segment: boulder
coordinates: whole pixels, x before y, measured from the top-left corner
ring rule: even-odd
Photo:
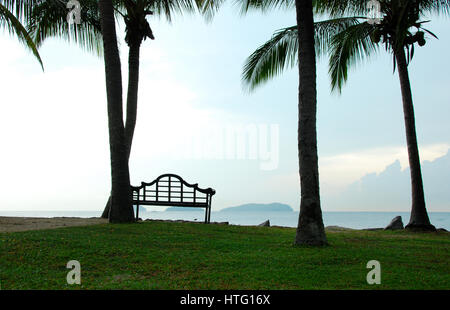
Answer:
[[[267,220],[266,221],[258,225],[259,226],[270,227],[270,222],[271,221]]]
[[[396,217],[392,219],[390,223],[383,229],[386,230],[395,230],[404,229],[404,227],[401,216],[396,216]]]

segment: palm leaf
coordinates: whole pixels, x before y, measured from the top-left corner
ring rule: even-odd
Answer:
[[[260,47],[246,60],[243,70],[243,84],[252,90],[261,84],[278,75],[286,69],[292,67],[297,64],[298,56],[298,33],[297,26],[293,26],[287,28],[281,29],[274,33],[271,39]],[[321,21],[315,23],[315,41],[316,55],[319,57],[327,53],[327,49],[334,35],[339,33],[350,26],[358,23],[358,17],[350,17],[348,18],[338,18],[329,20]]]
[[[315,33],[315,43],[316,54],[319,58],[327,53],[333,37],[349,27],[355,25],[359,24],[359,20],[365,17],[353,16],[351,17],[346,17],[336,18],[320,21],[314,23]]]
[[[28,9],[22,10],[22,14],[27,17],[28,23],[28,28],[38,47],[49,37],[60,37],[70,42],[73,42],[89,52],[92,52],[100,56],[103,54],[103,48],[98,5],[96,0],[79,0],[81,7],[81,24],[77,24],[69,25],[66,19],[68,12],[66,5],[69,0],[31,0],[29,1],[21,0],[21,5],[33,3],[33,7],[30,13]],[[177,14],[190,13],[194,12],[202,7],[204,0],[113,0],[116,17],[124,17],[131,13],[131,8],[135,8],[140,11],[151,11],[154,15],[163,16],[170,22],[173,14]]]
[[[367,5],[367,1],[363,0],[313,0],[313,8],[315,13],[322,14],[328,14],[332,17],[339,17],[351,15],[367,15],[368,10]]]
[[[298,45],[297,26],[294,26],[278,30],[272,37],[272,38],[256,50],[245,62],[243,70],[243,83],[248,86],[250,91],[252,90],[257,86],[263,83],[282,72],[287,67],[291,67],[296,63],[297,57]]]
[[[1,0],[1,4],[9,11],[14,14],[17,19],[21,22],[24,23],[27,18],[31,15],[31,13],[33,6],[40,0]]]
[[[80,0],[81,8],[81,23],[70,25],[67,21],[67,15],[69,11],[66,7],[67,1],[54,1],[40,1],[35,5],[29,18],[28,29],[37,45],[40,46],[48,37],[60,37],[70,42],[73,42],[89,52],[93,52],[99,56],[103,55],[103,48],[100,24],[100,19],[97,6],[97,1],[93,0]]]
[[[154,14],[160,16],[164,16],[168,22],[171,22],[173,14],[181,15],[185,13],[193,13],[197,11],[202,12],[204,4],[203,4],[205,0],[156,0],[152,1],[140,0],[145,2],[147,9],[152,10]]]
[[[259,10],[265,12],[270,11],[276,9],[295,9],[295,0],[235,0],[235,4],[240,5],[241,13],[244,14],[251,10]]]
[[[363,22],[349,27],[332,38],[330,46],[329,71],[331,79],[331,84],[332,90],[336,90],[341,91],[343,85],[347,79],[349,67],[369,56],[377,50],[378,45],[372,42],[370,36],[375,27],[365,22]]]
[[[0,3],[0,27],[4,27],[8,30],[10,34],[14,34],[18,37],[19,41],[23,43],[26,47],[30,49],[39,62],[41,66],[42,70],[44,70],[43,64],[37,48],[28,32],[18,19],[4,6]]]
[[[357,0],[314,0],[313,5],[316,13],[326,13],[332,16],[360,15],[366,15],[368,12],[367,1]],[[450,0],[416,0],[421,14],[426,13],[450,15]],[[389,1],[383,0],[377,0],[382,4],[384,3],[389,4]],[[412,0],[404,0],[406,3]]]
[[[450,16],[450,0],[422,0],[420,1],[419,2],[420,12],[423,14],[427,13],[438,14],[438,15],[443,14],[447,16]]]

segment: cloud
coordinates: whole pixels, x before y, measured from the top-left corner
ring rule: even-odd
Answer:
[[[2,50],[0,84],[2,88],[2,97],[0,129],[3,147],[0,156],[1,185],[0,206],[1,210],[102,210],[110,189],[109,153],[105,83],[103,60],[90,57],[75,47],[67,47],[65,42],[50,42],[48,47],[54,49],[59,46],[72,61],[61,60],[57,65],[47,57],[48,65],[45,72],[41,71],[38,63],[14,40],[0,35],[0,44],[6,48]],[[162,54],[156,49],[152,59],[144,55],[143,68],[152,67],[152,72],[141,69],[140,92],[137,126],[133,150],[139,168],[147,166],[152,157],[158,156],[171,151],[171,146],[177,145],[180,139],[190,133],[218,120],[218,112],[197,107],[194,102],[198,96],[195,90],[190,89],[173,75],[168,62],[156,59]],[[122,46],[122,67],[127,68],[127,48]],[[123,70],[123,94],[126,99],[127,71]],[[45,46],[41,50],[41,55],[48,55]],[[88,59],[85,65],[83,56]],[[164,150],[162,154],[158,150]]]
[[[408,166],[408,159],[407,148],[404,146],[397,147],[382,147],[358,151],[357,152],[345,153],[329,156],[320,157],[319,162],[321,183],[325,192],[337,193],[343,190],[351,183],[369,173],[381,173],[389,164],[398,159],[398,164],[401,169],[406,169]],[[420,147],[421,161],[431,161],[446,154],[447,151],[450,147],[450,143],[437,143],[439,144],[425,145]]]
[[[319,157],[320,190],[323,211],[409,211],[411,190],[406,147],[383,147],[329,156]],[[448,190],[450,171],[450,166],[449,154],[450,144],[445,143],[421,146],[422,171],[428,208],[433,211],[450,211],[450,194]],[[299,175],[297,171],[286,173],[274,174],[265,181],[263,192],[268,191],[279,201],[290,205],[297,210],[300,202],[300,196]]]
[[[411,192],[409,167],[402,170],[400,159],[395,162],[385,167],[383,171],[379,173],[369,173],[365,175],[345,188],[345,190],[337,194],[327,195],[324,196],[324,204],[328,209],[363,211],[410,211],[411,205]],[[450,150],[445,155],[429,161],[425,161],[421,164],[427,208],[429,211],[442,212],[448,212],[450,209],[450,193],[448,190],[448,185],[450,181]]]

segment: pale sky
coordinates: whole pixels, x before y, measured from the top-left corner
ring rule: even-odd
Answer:
[[[227,6],[208,24],[199,16],[176,17],[171,25],[154,17],[149,19],[157,40],[144,42],[141,51],[141,68],[137,125],[130,163],[131,183],[136,185],[143,181],[150,181],[163,173],[177,173],[189,182],[216,189],[212,211],[245,203],[285,202],[298,211],[300,198],[297,147],[297,104],[298,72],[296,67],[249,94],[241,85],[241,70],[246,57],[267,40],[275,30],[295,24],[295,12],[275,11],[269,14],[256,13],[241,17],[238,8]],[[109,154],[104,69],[103,61],[60,39],[49,40],[39,49],[45,68],[44,73],[35,59],[17,40],[5,33],[0,33],[0,68],[1,113],[0,136],[3,146],[0,155],[0,211],[23,210],[103,210],[110,188]],[[401,199],[394,205],[373,205],[373,196],[390,194],[373,192],[356,202],[344,199],[355,185],[367,179],[367,175],[378,175],[384,184],[390,180],[383,172],[398,160],[399,172],[408,168],[401,97],[398,76],[392,72],[392,57],[382,49],[378,54],[350,71],[348,82],[341,95],[330,93],[326,58],[318,61],[318,140],[322,207],[323,211],[410,211],[409,184],[401,193]],[[421,159],[439,166],[450,147],[450,83],[448,51],[450,47],[450,20],[442,17],[433,17],[428,26],[440,39],[429,39],[424,48],[417,48],[410,70]],[[423,173],[429,211],[450,211],[450,191],[442,188],[438,204],[430,187],[449,187],[437,181],[450,175],[450,167],[444,165],[441,169],[433,168],[433,174]],[[253,140],[244,142],[245,151],[230,148],[226,136],[234,130],[250,133]],[[118,30],[122,58],[124,95],[126,91],[127,49],[121,26]],[[382,187],[384,191],[396,191],[395,187]]]

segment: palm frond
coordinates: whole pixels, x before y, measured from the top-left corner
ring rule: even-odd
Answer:
[[[265,12],[270,11],[276,9],[291,9],[295,8],[295,0],[235,0],[236,5],[240,6],[241,14],[245,14],[251,10],[259,10]]]
[[[201,12],[208,22],[212,20],[212,19],[226,1],[227,0],[201,0]]]
[[[4,27],[8,30],[10,34],[15,34],[21,43],[23,43],[28,49],[32,51],[33,54],[39,62],[41,66],[42,70],[44,70],[43,63],[36,46],[28,32],[18,19],[4,6],[0,3],[0,27]]]
[[[351,26],[359,24],[359,20],[365,17],[353,16],[351,17],[346,17],[336,18],[320,21],[314,22],[315,34],[315,42],[316,56],[321,57],[327,53],[333,37],[344,30]]]
[[[246,61],[244,65],[242,79],[244,84],[251,90],[275,76],[279,74],[286,68],[291,67],[296,64],[297,60],[298,43],[297,26],[294,26],[278,30],[272,37],[272,38],[256,50]]]
[[[331,79],[331,86],[333,91],[337,89],[340,93],[343,85],[347,81],[349,67],[361,61],[369,56],[377,50],[378,44],[373,43],[370,36],[375,27],[365,22],[363,22],[349,27],[332,38],[330,46],[329,71]]]
[[[368,12],[367,1],[359,0],[313,0],[313,5],[315,12],[321,14],[326,13],[332,16],[361,15],[366,15]],[[417,0],[416,2],[419,7],[420,14],[426,13],[450,15],[450,0]],[[377,0],[382,4],[389,5],[389,1],[385,0]],[[412,0],[403,0],[407,2]]]
[[[68,10],[66,6],[67,1],[41,1],[35,5],[29,18],[28,29],[34,40],[37,46],[42,45],[45,40],[50,37],[59,37],[76,44],[85,50],[93,53],[99,56],[103,55],[103,48],[99,13],[98,15],[97,1],[93,0],[80,0],[81,6],[81,23],[70,25],[67,21]]]
[[[315,13],[322,14],[328,14],[332,17],[339,17],[351,15],[367,15],[368,9],[367,5],[367,1],[363,0],[313,0],[313,8]]]
[[[164,0],[146,1],[144,0],[147,4],[146,8],[153,11],[154,14],[160,16],[164,16],[168,22],[172,22],[172,16],[175,14],[181,15],[185,13],[193,13],[197,11],[201,12],[203,8],[202,8],[204,0]]]
[[[14,14],[15,17],[23,24],[30,15],[32,11],[33,7],[39,0],[2,0],[1,3],[7,10]]]
[[[419,1],[420,12],[423,14],[428,13],[440,15],[442,14],[446,16],[450,16],[450,0],[423,0]]]
[[[243,72],[243,84],[247,86],[250,90],[254,90],[256,87],[281,73],[286,69],[290,68],[297,64],[298,56],[298,33],[297,26],[293,26],[287,28],[281,29],[274,33],[271,39],[255,51],[245,62]],[[325,55],[333,37],[345,29],[358,23],[359,17],[349,17],[345,18],[339,18],[315,22],[314,26],[315,30],[315,45],[317,57]]]

